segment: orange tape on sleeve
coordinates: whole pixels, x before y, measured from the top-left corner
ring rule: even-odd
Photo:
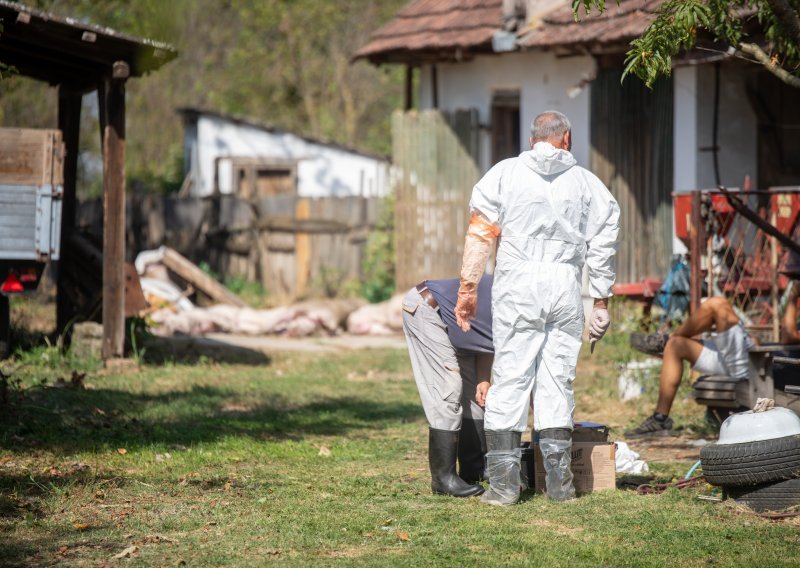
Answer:
[[[500,235],[501,231],[499,227],[495,224],[490,222],[484,215],[477,211],[472,213],[469,225],[468,234],[484,239],[495,239]]]

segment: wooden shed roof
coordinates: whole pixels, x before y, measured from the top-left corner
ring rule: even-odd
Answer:
[[[358,50],[354,57],[368,59],[373,63],[417,63],[428,60],[441,61],[453,60],[457,49],[460,57],[482,52],[492,52],[491,37],[502,28],[502,0],[415,0],[400,10],[393,19],[373,33],[368,43]],[[558,48],[606,51],[612,50],[625,51],[630,40],[641,34],[653,19],[664,0],[623,0],[619,3],[607,2],[605,13],[586,16],[582,9],[579,23],[574,20],[570,0],[563,0],[544,13],[539,13],[517,32],[517,46],[521,49],[551,49]]]
[[[4,0],[0,0],[0,18],[4,27],[0,36],[0,61],[13,66],[23,75],[55,85],[65,83],[94,89],[99,78],[111,76],[113,64],[121,61],[128,64],[131,77],[141,76],[157,69],[177,56],[177,51],[171,45],[122,33],[103,27],[33,9],[21,4]]]

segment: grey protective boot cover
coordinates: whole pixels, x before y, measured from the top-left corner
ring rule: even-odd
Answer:
[[[448,431],[429,428],[429,464],[432,478],[431,485],[432,493],[463,497],[475,496],[481,494],[485,491],[481,485],[469,485],[456,474],[456,461],[459,435],[459,431]]]
[[[548,498],[557,501],[567,501],[575,498],[575,491],[573,483],[573,474],[571,470],[571,459],[572,431],[567,428],[557,428],[553,429],[544,429],[539,432],[539,446],[542,454],[545,473],[546,490]]]
[[[486,471],[491,486],[481,498],[482,502],[493,505],[511,505],[516,503],[519,499],[521,487],[521,446],[521,433],[509,431],[493,431],[487,430],[485,433],[487,442]]]
[[[485,471],[485,465],[486,443],[483,420],[463,418],[459,438],[458,454],[459,470],[459,476],[468,483],[475,483],[486,480]]]

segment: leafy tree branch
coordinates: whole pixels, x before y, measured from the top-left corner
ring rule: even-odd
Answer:
[[[670,76],[672,68],[672,58],[682,52],[695,48],[702,39],[718,44],[726,44],[758,64],[787,84],[800,88],[798,73],[800,66],[800,17],[798,13],[799,0],[666,0],[661,6],[656,17],[641,36],[632,40],[626,56],[624,78],[631,73],[651,87],[659,76]],[[573,0],[572,5],[576,20],[595,11],[602,13],[605,9],[605,0]]]

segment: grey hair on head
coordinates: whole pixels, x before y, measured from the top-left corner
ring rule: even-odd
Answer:
[[[535,142],[546,141],[563,136],[565,133],[571,130],[571,125],[569,120],[563,113],[556,111],[545,111],[536,116],[531,124],[531,136]]]

